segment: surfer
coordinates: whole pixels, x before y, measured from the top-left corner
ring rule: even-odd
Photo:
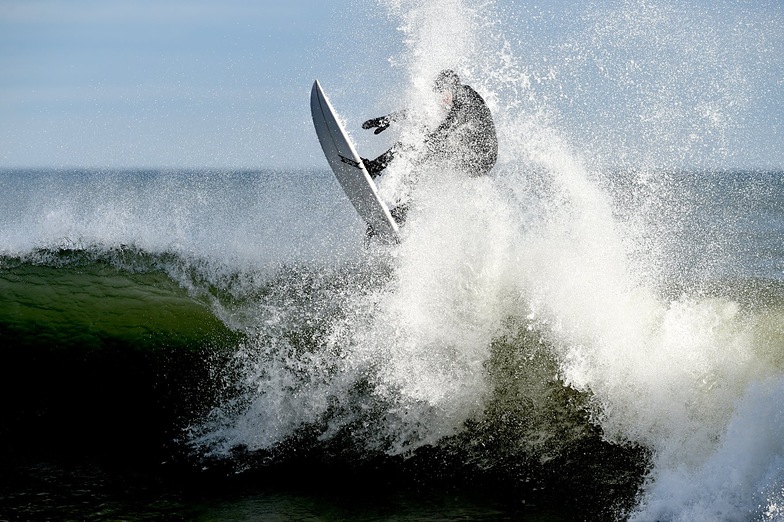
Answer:
[[[455,71],[447,69],[440,72],[434,82],[433,90],[440,98],[442,105],[448,110],[445,118],[435,130],[427,134],[424,140],[424,153],[422,157],[425,161],[433,160],[446,163],[473,177],[487,175],[496,162],[498,146],[495,128],[491,113],[484,100],[471,86],[462,83]],[[376,178],[386,168],[403,147],[400,143],[396,143],[387,151],[373,160],[362,159],[371,177]],[[362,129],[375,129],[375,134],[382,132],[393,122],[406,116],[406,111],[399,111],[386,116],[370,119],[363,123]]]

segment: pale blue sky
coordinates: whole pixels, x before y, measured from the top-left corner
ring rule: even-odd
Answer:
[[[120,1],[92,0],[0,0],[0,166],[92,166],[247,167],[320,165],[322,160],[309,118],[309,91],[313,78],[334,76],[338,68],[353,75],[362,72],[362,62],[325,63],[332,49],[348,49],[346,40],[357,35],[337,29],[351,26],[350,2],[326,2],[322,0]],[[355,54],[383,62],[385,56],[372,56],[365,45]]]
[[[407,70],[392,65],[406,50],[406,35],[399,30],[402,21],[389,13],[389,6],[418,5],[417,0],[233,0],[211,1],[163,0],[0,0],[0,167],[70,167],[275,168],[326,167],[310,122],[308,99],[311,82],[318,77],[352,124],[393,107],[406,83]],[[567,2],[499,0],[493,3],[495,32],[503,32],[511,53],[522,65],[530,93],[558,113],[564,126],[575,129],[575,141],[597,142],[597,134],[628,124],[641,142],[652,136],[649,128],[636,127],[639,121],[656,116],[648,101],[643,109],[640,100],[665,99],[669,88],[695,106],[691,116],[675,121],[684,128],[701,126],[700,117],[723,131],[721,140],[701,140],[702,148],[731,149],[727,166],[784,167],[784,48],[780,31],[784,26],[784,1],[699,1],[687,8],[692,25],[655,27],[662,16],[678,19],[677,2],[655,2],[647,24],[625,20],[634,2],[598,1],[585,8]],[[676,58],[662,57],[669,66],[657,68],[655,55],[668,45],[659,43],[652,52],[634,56],[635,38],[658,41],[673,38]],[[732,116],[725,125],[717,108],[727,107]],[[675,74],[670,84],[646,76]],[[598,48],[585,52],[589,41],[598,42]],[[728,82],[739,92],[738,96],[729,96]],[[688,35],[695,23],[702,34]],[[708,40],[705,48],[688,41]],[[642,11],[653,3],[639,2]],[[730,109],[737,102],[744,104],[742,109]]]

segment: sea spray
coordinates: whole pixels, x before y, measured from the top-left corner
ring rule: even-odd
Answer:
[[[748,519],[781,520],[782,514],[780,504],[784,479],[784,449],[781,436],[784,426],[781,409],[782,379],[778,376],[753,382],[740,396],[732,415],[714,443],[706,446],[712,449],[695,461],[672,462],[662,466],[632,519],[700,520],[707,519],[719,520]]]

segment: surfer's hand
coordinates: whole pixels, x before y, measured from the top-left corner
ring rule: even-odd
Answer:
[[[362,125],[362,129],[370,129],[375,127],[376,129],[373,134],[378,134],[389,128],[390,120],[388,116],[383,117],[366,120]]]

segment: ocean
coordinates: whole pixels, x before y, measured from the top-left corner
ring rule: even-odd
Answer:
[[[778,2],[723,1],[710,6],[631,0],[572,5],[450,0],[381,0],[346,14],[343,43],[326,42],[311,66],[364,156],[400,140],[413,145],[442,118],[432,94],[432,78],[451,67],[487,101],[498,131],[499,161],[487,177],[469,178],[437,162],[412,163],[402,153],[377,181],[385,201],[411,203],[398,245],[374,242],[324,162],[307,169],[306,139],[318,151],[307,114],[310,79],[284,88],[302,92],[302,111],[286,115],[282,136],[292,136],[290,169],[270,169],[260,149],[257,169],[125,168],[7,168],[0,170],[0,520],[487,520],[784,521],[784,175],[780,153],[784,15]],[[361,121],[403,107],[413,109],[411,122],[378,136],[361,130]],[[353,69],[318,68],[320,58],[354,56]],[[112,165],[145,164],[144,149],[128,157],[118,148]],[[111,127],[85,128],[84,151],[101,145],[90,140]],[[365,50],[390,54],[384,63],[365,63]],[[258,103],[274,103],[259,85]],[[172,147],[189,143],[173,132]],[[261,139],[249,128],[245,143]]]
[[[492,177],[447,183],[437,172],[419,183],[400,245],[367,243],[363,225],[329,171],[14,170],[0,172],[0,326],[3,417],[0,426],[0,519],[369,520],[780,519],[783,499],[784,417],[781,409],[784,330],[784,172],[582,172],[561,188],[547,171],[505,170],[503,164]]]

